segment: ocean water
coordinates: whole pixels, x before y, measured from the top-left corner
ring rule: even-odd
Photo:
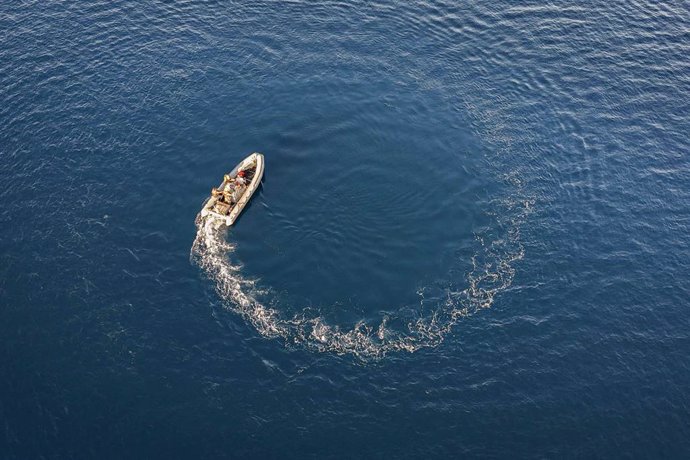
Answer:
[[[0,459],[168,458],[688,458],[690,452],[690,7],[684,2],[353,1],[153,2],[87,1],[6,1],[0,8]],[[265,182],[232,230],[215,232],[197,215],[212,186],[253,150],[265,153]]]

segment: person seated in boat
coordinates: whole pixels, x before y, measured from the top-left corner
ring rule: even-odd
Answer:
[[[247,188],[246,173],[245,171],[240,171],[237,176],[234,186],[234,189],[232,193],[232,198],[234,202],[238,202],[241,197],[246,189]]]
[[[241,186],[246,184],[246,172],[243,170],[242,170],[238,172],[237,176],[236,183]]]
[[[218,202],[224,203],[231,204],[233,203],[233,199],[232,201],[233,196],[232,192],[223,190],[220,190],[214,187],[211,192],[212,197],[217,198]]]

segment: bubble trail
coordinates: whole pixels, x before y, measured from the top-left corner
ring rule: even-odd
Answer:
[[[284,340],[286,345],[302,346],[317,352],[330,352],[341,355],[351,354],[363,360],[382,358],[390,352],[413,352],[440,344],[460,319],[492,305],[497,294],[511,285],[515,272],[513,264],[524,257],[524,250],[520,240],[520,228],[531,208],[531,201],[502,203],[508,216],[499,228],[507,228],[504,234],[487,242],[488,235],[477,235],[478,251],[472,259],[473,268],[466,276],[467,288],[457,291],[446,289],[434,296],[437,304],[426,310],[425,289],[420,289],[419,317],[411,319],[389,314],[374,322],[361,321],[348,329],[329,324],[310,307],[304,307],[299,314],[288,317],[275,308],[264,304],[258,298],[270,296],[270,289],[260,287],[258,280],[243,277],[241,265],[232,261],[236,246],[227,241],[228,231],[211,217],[196,216],[197,234],[191,249],[190,259],[215,283],[215,287],[226,308],[240,315],[264,337]]]

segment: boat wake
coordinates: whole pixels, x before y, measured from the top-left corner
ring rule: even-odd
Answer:
[[[510,286],[515,272],[513,263],[523,257],[524,251],[520,239],[520,228],[531,208],[531,202],[526,200],[497,203],[495,235],[488,232],[476,236],[478,249],[472,259],[472,269],[466,276],[465,288],[460,290],[449,288],[431,287],[418,290],[420,304],[412,316],[401,313],[385,315],[375,322],[361,321],[349,329],[330,324],[311,307],[305,307],[297,314],[290,316],[260,300],[270,295],[270,289],[262,288],[257,280],[243,276],[241,264],[233,261],[235,246],[227,241],[227,227],[219,227],[212,217],[196,216],[197,234],[191,250],[191,260],[206,272],[208,277],[213,280],[226,308],[239,314],[264,337],[281,339],[288,345],[302,346],[315,351],[354,355],[362,359],[379,358],[391,352],[405,351],[410,352],[440,344],[460,319],[492,305],[497,294]]]

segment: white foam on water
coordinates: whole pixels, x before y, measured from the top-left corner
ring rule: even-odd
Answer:
[[[431,309],[426,308],[429,300],[424,298],[425,289],[420,289],[420,316],[413,319],[406,319],[389,314],[383,317],[376,323],[361,321],[349,329],[328,323],[311,307],[305,307],[297,314],[289,316],[257,299],[271,293],[269,289],[262,289],[257,281],[243,275],[241,266],[231,260],[236,247],[227,241],[227,228],[219,225],[214,219],[197,216],[197,234],[191,250],[191,259],[215,282],[216,288],[226,307],[240,315],[264,337],[283,339],[286,344],[301,346],[320,352],[330,352],[338,354],[351,354],[363,359],[380,358],[391,352],[411,352],[440,344],[460,319],[492,305],[497,295],[511,285],[515,273],[514,264],[525,255],[520,239],[520,227],[533,206],[529,200],[499,202],[495,216],[499,235],[485,234],[476,236],[478,249],[472,260],[473,269],[466,275],[467,287],[459,291],[447,290],[435,296]]]

